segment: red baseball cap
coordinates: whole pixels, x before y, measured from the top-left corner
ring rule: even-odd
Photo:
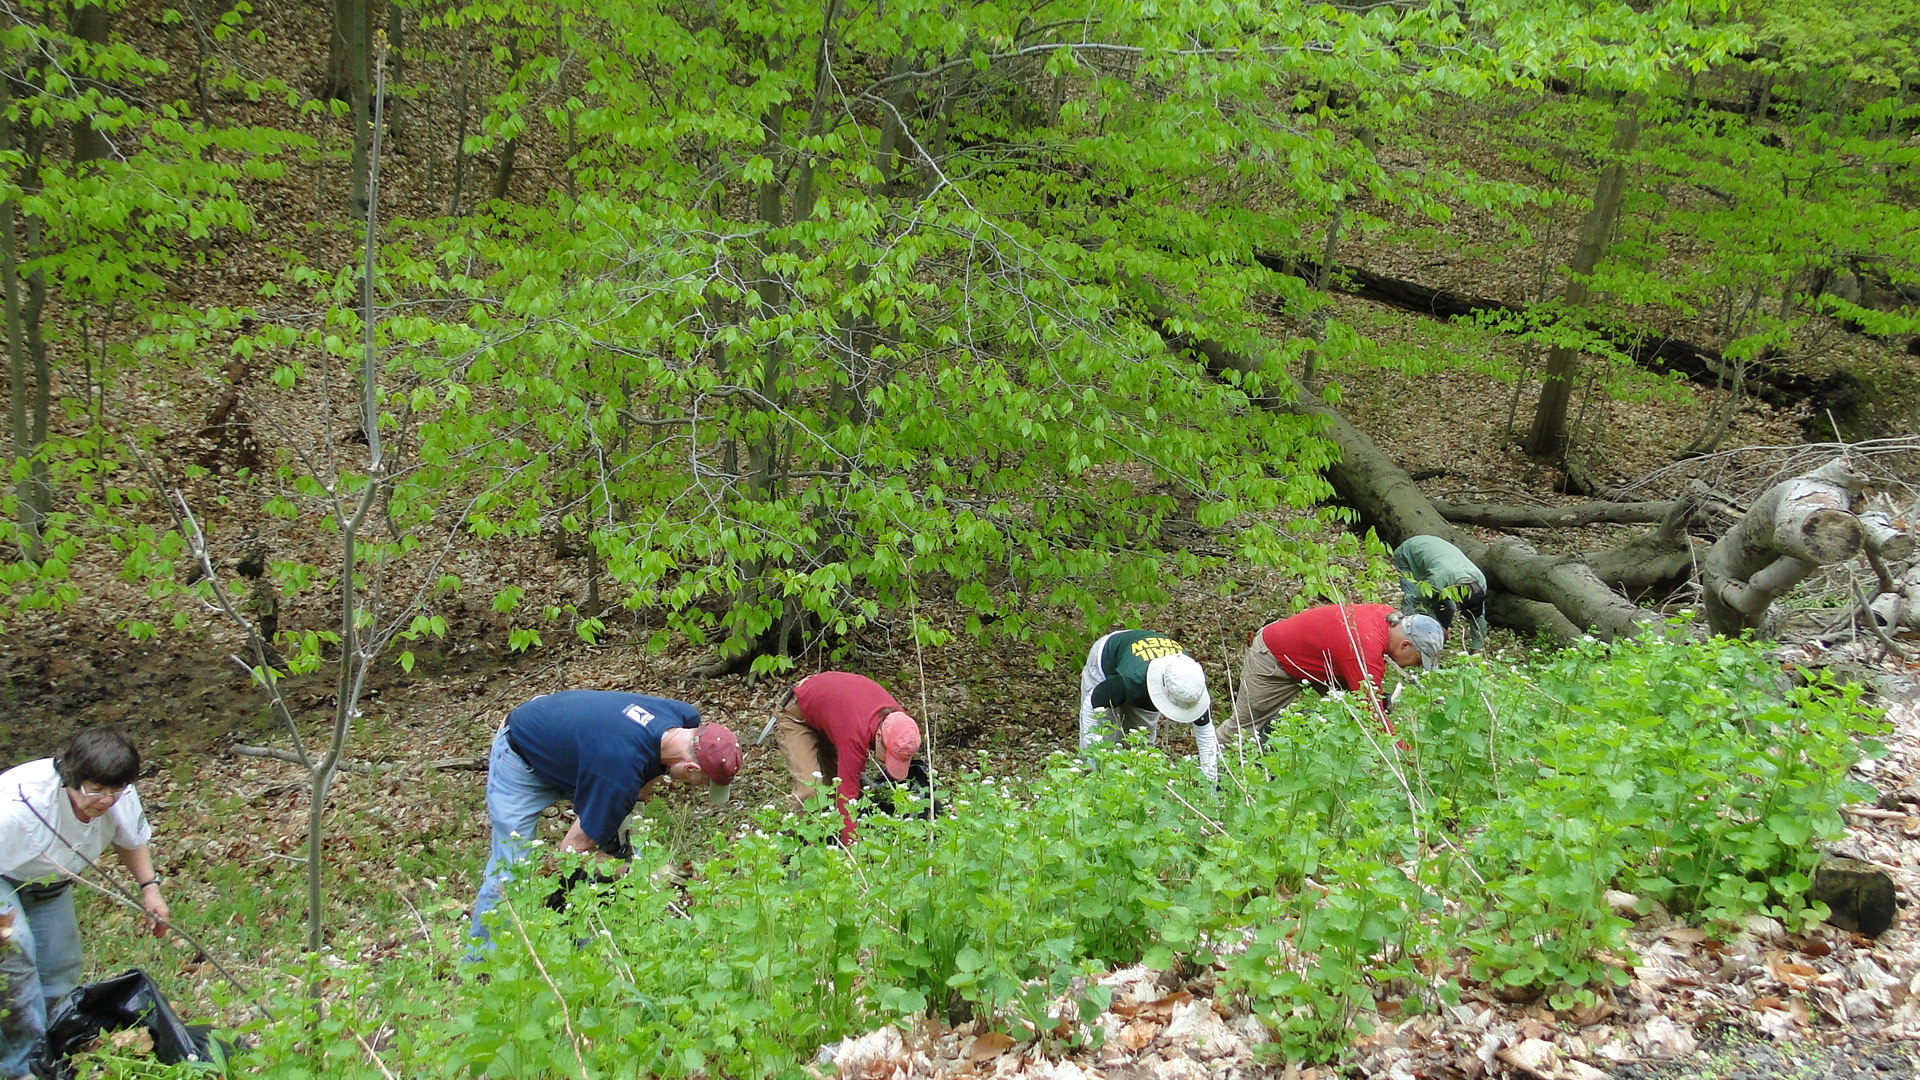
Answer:
[[[883,719],[879,728],[879,736],[883,752],[883,767],[889,776],[896,780],[905,780],[910,762],[921,746],[922,736],[917,724],[908,714],[900,711],[891,711]]]
[[[709,779],[708,793],[710,803],[722,804],[728,801],[731,781],[741,768],[743,758],[737,736],[723,724],[711,722],[702,725],[696,736],[694,762]]]

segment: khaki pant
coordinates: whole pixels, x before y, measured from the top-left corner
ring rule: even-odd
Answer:
[[[1299,695],[1303,684],[1280,668],[1260,633],[1256,632],[1244,655],[1242,679],[1232,714],[1220,733],[1221,741],[1230,743],[1251,733],[1263,744],[1272,719]]]
[[[837,752],[832,742],[823,734],[805,725],[791,704],[777,711],[774,736],[786,762],[791,777],[790,808],[797,813],[817,792],[817,783],[826,783],[837,793]]]

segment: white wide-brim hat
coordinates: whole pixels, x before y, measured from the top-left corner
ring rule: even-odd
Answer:
[[[1208,712],[1211,702],[1204,672],[1198,662],[1183,653],[1151,660],[1147,667],[1146,682],[1148,694],[1156,709],[1166,718],[1181,723],[1191,723]]]

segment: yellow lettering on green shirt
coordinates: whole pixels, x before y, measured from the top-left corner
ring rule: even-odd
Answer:
[[[1163,636],[1141,638],[1130,645],[1129,650],[1135,657],[1143,661],[1147,661],[1181,654],[1184,650],[1178,642]]]

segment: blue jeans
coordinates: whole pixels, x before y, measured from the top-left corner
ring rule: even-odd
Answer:
[[[469,937],[478,943],[491,943],[485,917],[500,901],[502,884],[512,879],[511,867],[527,857],[540,814],[555,802],[572,797],[573,792],[553,786],[533,772],[509,744],[504,724],[493,740],[490,753],[486,800],[491,829],[490,852],[473,908]]]
[[[0,912],[14,912],[13,944],[0,949],[0,979],[6,984],[0,1004],[8,1013],[0,1022],[0,1077],[15,1077],[30,1074],[30,1058],[44,1035],[49,1009],[77,985],[83,960],[71,885],[43,898],[19,895],[8,881],[0,878]]]

